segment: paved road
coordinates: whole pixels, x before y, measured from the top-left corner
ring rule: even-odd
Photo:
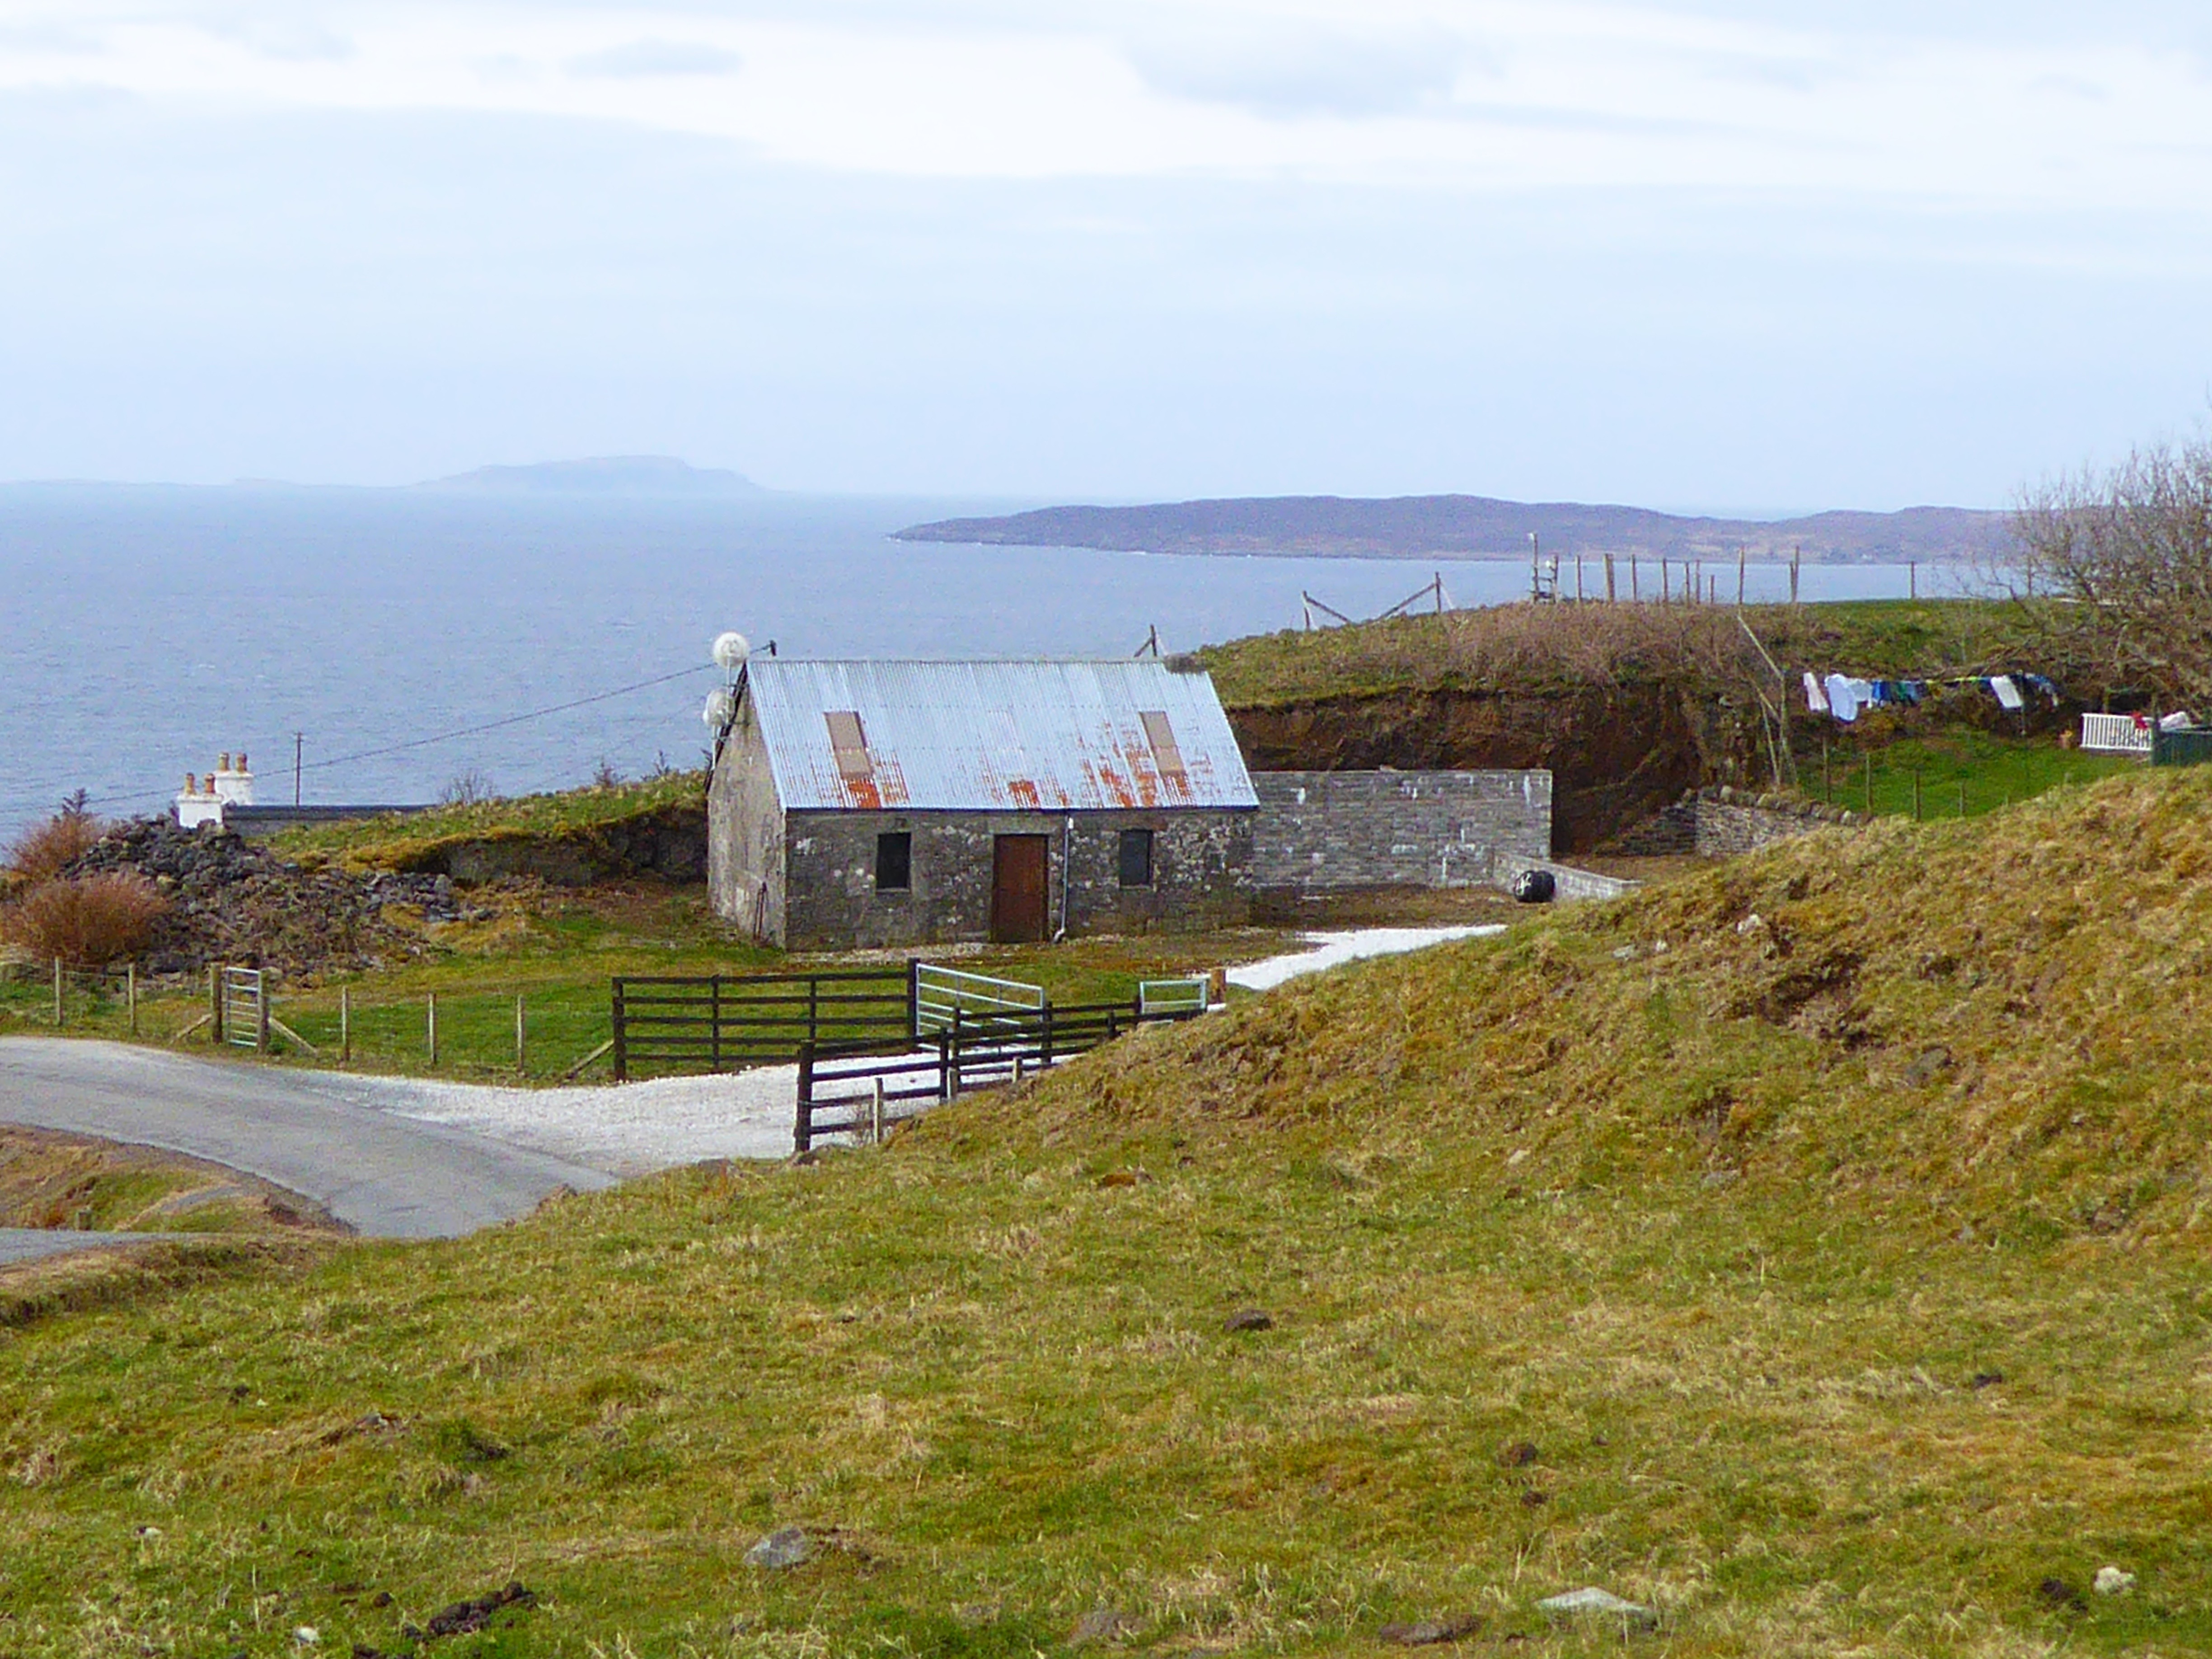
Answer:
[[[0,1267],[91,1249],[121,1247],[155,1242],[173,1235],[7,1228],[0,1228]]]
[[[577,1161],[387,1110],[379,1081],[192,1058],[121,1044],[75,1040],[0,1037],[0,1121],[149,1146],[228,1165],[303,1194],[366,1235],[398,1237],[453,1237],[521,1215],[562,1185],[586,1191],[612,1185],[612,1176]]]

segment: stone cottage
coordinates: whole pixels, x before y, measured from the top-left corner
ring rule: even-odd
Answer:
[[[709,797],[709,886],[717,913],[762,940],[795,949],[896,946],[956,940],[1030,941],[1074,933],[1217,926],[1243,921],[1249,911],[1257,796],[1208,675],[1156,661],[821,661],[756,657],[743,668],[718,736]]]

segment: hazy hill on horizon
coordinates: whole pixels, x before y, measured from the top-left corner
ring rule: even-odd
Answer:
[[[905,541],[1071,547],[1188,555],[1279,554],[1328,557],[1527,557],[1532,532],[1546,556],[1616,555],[1729,560],[1741,550],[1753,559],[1788,559],[1795,550],[1813,562],[1965,562],[2002,556],[2009,543],[2008,514],[1995,511],[1923,506],[1889,513],[1835,511],[1773,521],[1673,514],[1630,507],[1564,502],[1526,503],[1471,495],[1450,495],[1388,498],[1310,496],[1212,499],[1145,506],[1062,506],[995,517],[951,519],[908,526],[896,534]]]
[[[489,465],[410,486],[419,491],[486,495],[544,495],[729,496],[765,495],[763,487],[732,470],[695,467],[678,458],[663,456],[614,456],[516,465]]]

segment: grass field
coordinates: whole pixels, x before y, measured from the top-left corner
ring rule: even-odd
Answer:
[[[271,1001],[276,1017],[321,1053],[310,1054],[277,1036],[274,1057],[278,1063],[324,1066],[339,1055],[341,992],[346,996],[355,1069],[491,1082],[555,1083],[611,1035],[610,981],[615,975],[726,975],[871,965],[897,969],[904,957],[799,958],[736,939],[711,916],[704,890],[642,884],[558,896],[535,890],[495,899],[491,921],[445,929],[443,955],[400,969],[277,988]],[[1139,979],[1176,975],[1272,953],[1285,946],[1282,930],[1258,927],[1221,933],[1085,939],[1054,946],[958,948],[917,952],[926,959],[1042,985],[1057,1005],[1133,999]],[[72,980],[64,997],[65,1030],[79,1035],[127,1037],[129,1013],[119,977]],[[148,990],[139,1003],[139,1036],[159,1042],[185,1030],[208,1012],[209,996],[198,986]],[[52,985],[36,975],[0,983],[0,1033],[52,1031]],[[428,1000],[438,998],[438,1058],[430,1065]],[[516,1066],[516,998],[524,1001],[524,1068]],[[186,1039],[188,1051],[205,1044],[204,1030]],[[605,1076],[603,1061],[586,1080]]]
[[[1386,1622],[1475,1616],[1464,1652],[1618,1652],[1619,1632],[1549,1626],[1536,1600],[1588,1583],[1656,1605],[1664,1628],[1633,1645],[1674,1655],[2179,1656],[2212,1649],[2211,1373],[2212,1113],[2201,1036],[2212,1013],[2212,776],[2138,774],[1968,821],[1816,836],[1613,904],[1561,909],[1500,938],[1356,967],[1097,1054],[1019,1093],[945,1107],[888,1145],[803,1168],[700,1169],[553,1206],[518,1225],[447,1244],[367,1246],[33,1323],[0,1341],[0,1644],[11,1656],[225,1655],[404,1648],[434,1608],[519,1578],[538,1600],[434,1651],[507,1655],[1030,1655],[1106,1628],[1105,1648],[1162,1653],[1374,1653]],[[747,1566],[746,1547],[785,1524],[812,1531],[817,1559],[784,1573]],[[2089,1592],[2107,1562],[2138,1575],[2131,1595]]]
[[[1955,730],[1863,747],[1834,743],[1824,752],[1808,748],[1799,755],[1801,792],[1811,799],[1855,811],[1929,819],[1978,816],[2054,789],[2144,771],[2144,763],[2134,757],[2062,750],[2049,740],[2014,740],[1970,729]]]

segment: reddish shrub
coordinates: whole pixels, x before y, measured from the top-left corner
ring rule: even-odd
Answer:
[[[38,884],[0,913],[0,935],[40,962],[58,957],[78,966],[100,966],[137,956],[150,943],[155,927],[169,909],[168,902],[143,876],[115,872],[73,879],[49,878]]]
[[[97,842],[104,828],[100,819],[87,812],[64,811],[22,834],[9,849],[9,866],[20,874],[37,880],[52,877]]]

